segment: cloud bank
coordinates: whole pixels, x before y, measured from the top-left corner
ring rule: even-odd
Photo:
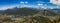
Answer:
[[[50,3],[52,3],[60,6],[60,0],[50,0]]]

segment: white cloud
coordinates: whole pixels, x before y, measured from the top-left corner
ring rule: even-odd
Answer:
[[[20,4],[27,4],[29,2],[26,1],[24,2],[20,2]]]
[[[14,4],[16,5],[10,5],[0,6],[0,10],[12,9],[13,8],[19,5]]]
[[[24,4],[24,2],[20,2],[20,4]]]
[[[26,4],[29,2],[25,1]]]
[[[37,8],[39,7],[35,5],[21,5],[20,8],[26,7]]]
[[[44,5],[42,4],[36,4],[39,6]]]
[[[50,3],[57,4],[55,5],[60,5],[60,0],[50,0]]]

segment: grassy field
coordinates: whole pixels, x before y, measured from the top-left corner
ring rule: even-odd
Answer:
[[[60,16],[41,16],[35,15],[31,16],[27,16],[16,18],[11,18],[14,16],[10,15],[6,16],[8,15],[0,15],[0,23],[59,23],[60,19]]]

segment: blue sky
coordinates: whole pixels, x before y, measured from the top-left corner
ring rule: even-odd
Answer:
[[[29,2],[30,5],[32,1],[33,2],[36,3],[36,1],[48,2],[50,1],[48,0],[0,0],[0,5],[5,5],[16,4],[20,4],[18,3],[22,1],[25,2],[25,1]]]
[[[41,4],[47,4],[49,6],[53,6],[51,5],[56,6],[50,3],[47,3],[51,1],[49,0],[0,0],[0,10],[4,10],[10,8],[12,8],[16,6],[22,5],[24,5],[20,3],[23,2],[29,2],[25,5],[30,5],[28,6],[32,5],[30,6],[35,6],[40,3],[43,2],[45,2]]]

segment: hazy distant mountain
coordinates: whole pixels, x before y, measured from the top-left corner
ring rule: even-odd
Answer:
[[[6,14],[11,15],[11,14],[15,15],[19,14],[19,15],[23,14],[21,15],[31,15],[36,13],[39,12],[36,8],[31,8],[23,7],[25,8],[20,8],[14,7],[16,8],[4,10],[3,12],[0,12],[0,14]]]
[[[45,9],[38,8],[40,9],[32,8],[28,7],[30,8],[26,7],[20,8],[14,7],[13,9],[1,10],[0,9],[0,14],[9,14],[7,15],[12,14],[16,14],[14,15],[19,14],[26,15],[30,15],[41,12],[40,14],[45,13],[49,15],[51,15],[49,14],[55,15],[55,13],[60,13],[60,9],[46,9],[49,11],[45,12],[43,10]]]
[[[57,13],[60,13],[60,9],[51,9],[50,11]]]

